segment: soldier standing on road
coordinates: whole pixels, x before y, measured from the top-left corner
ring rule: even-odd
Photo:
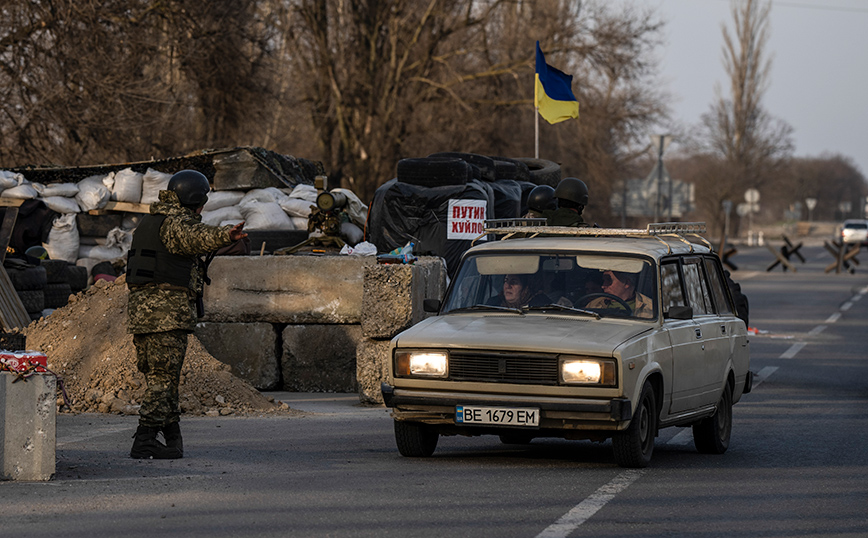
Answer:
[[[554,194],[558,204],[558,209],[551,211],[546,211],[547,225],[554,226],[583,227],[588,225],[582,220],[582,213],[589,200],[589,192],[586,184],[577,178],[568,177],[561,180],[556,187]]]
[[[183,445],[179,425],[180,414],[179,395],[180,372],[187,347],[187,338],[194,328],[204,286],[208,281],[202,256],[245,237],[242,222],[235,226],[212,226],[201,223],[201,212],[210,191],[210,185],[204,174],[191,170],[184,170],[172,175],[167,189],[159,192],[159,201],[150,205],[150,214],[143,218],[134,233],[128,260],[126,281],[130,291],[128,307],[128,331],[134,335],[138,368],[145,376],[147,388],[140,410],[139,424],[130,454],[132,458],[174,459],[183,457]],[[156,438],[159,432],[163,433],[165,445]]]

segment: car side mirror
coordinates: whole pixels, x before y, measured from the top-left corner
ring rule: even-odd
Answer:
[[[688,306],[671,306],[666,316],[665,317],[669,319],[674,319],[683,320],[692,319],[693,315],[692,307]]]
[[[441,306],[441,301],[437,299],[423,299],[423,311],[430,313],[439,313]]]

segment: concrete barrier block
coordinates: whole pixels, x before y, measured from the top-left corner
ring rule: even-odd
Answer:
[[[301,324],[359,324],[361,319],[364,267],[376,264],[374,257],[340,256],[300,256],[228,256],[215,258],[208,270],[213,283],[206,287],[204,298],[206,317],[201,321],[222,322],[259,322]]]
[[[433,257],[419,258],[413,265],[395,264],[382,264],[365,267],[362,303],[363,314],[361,323],[364,336],[369,338],[390,339],[399,333],[429,316],[423,309],[423,300],[427,298],[441,298],[445,292],[445,264],[441,258]]]
[[[12,382],[17,378],[14,374],[3,372],[0,376],[0,409],[3,419],[0,429],[0,461],[2,461],[2,480],[40,481],[50,480],[55,472],[56,430],[56,378],[49,374],[35,374],[25,381]]]
[[[212,356],[231,367],[232,373],[248,382],[259,390],[274,390],[280,388],[280,366],[278,358],[278,334],[273,325],[269,323],[214,323],[206,322],[197,324],[194,334]]]
[[[281,360],[284,390],[304,392],[357,392],[356,369],[356,349],[362,337],[360,325],[289,325],[283,331],[283,355]]]
[[[390,341],[365,338],[359,344],[356,354],[356,376],[358,381],[360,401],[363,403],[380,404],[384,403],[381,390],[381,385],[386,379],[390,357]]]

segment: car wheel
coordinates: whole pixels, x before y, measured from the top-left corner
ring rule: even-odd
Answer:
[[[396,443],[400,454],[406,457],[427,457],[431,456],[436,448],[439,436],[435,428],[425,424],[395,420],[394,427]]]
[[[525,445],[530,444],[534,437],[532,435],[525,433],[511,433],[509,434],[503,434],[499,436],[500,440],[504,444],[508,444]]]
[[[732,427],[732,388],[728,382],[722,395],[717,409],[713,415],[693,426],[694,443],[699,453],[712,454],[724,454],[728,448]]]
[[[657,427],[657,411],[655,395],[650,382],[646,381],[643,387],[639,402],[633,417],[627,429],[616,434],[612,440],[614,453],[616,461],[620,466],[630,468],[646,468],[650,462],[653,452]]]

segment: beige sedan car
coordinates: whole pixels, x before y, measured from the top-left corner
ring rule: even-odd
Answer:
[[[538,436],[611,441],[616,462],[625,467],[648,466],[660,428],[692,426],[696,448],[701,452],[721,454],[729,447],[733,405],[750,389],[749,346],[745,324],[736,315],[719,259],[694,231],[705,229],[701,224],[651,225],[644,230],[544,227],[503,223],[493,230],[506,238],[482,243],[467,251],[443,301],[426,301],[426,309],[438,313],[398,335],[391,341],[391,363],[382,391],[386,405],[392,409],[397,447],[403,456],[424,457],[433,454],[440,435],[498,435],[504,443],[528,443]]]

